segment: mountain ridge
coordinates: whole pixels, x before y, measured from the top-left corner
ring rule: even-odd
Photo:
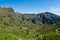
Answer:
[[[22,14],[23,16],[22,15],[22,20],[26,20],[24,19],[29,20],[35,23],[37,22],[35,21],[38,21],[44,24],[46,23],[49,24],[53,24],[59,21],[60,21],[60,16],[57,15],[49,12],[44,12],[44,13],[32,14]],[[35,19],[35,20],[34,21],[34,19]],[[46,21],[46,22],[45,23],[45,21]]]
[[[55,36],[53,37],[52,35],[51,37],[46,35],[48,35],[48,33],[51,33],[50,35],[52,34],[53,35],[55,33],[56,33],[55,30],[60,28],[60,16],[56,15],[49,12],[39,13],[39,14],[21,14],[21,13],[16,13],[13,9],[9,9],[9,8],[3,8],[3,9],[0,9],[0,38],[1,40],[20,40],[20,38],[22,38],[22,40],[40,40],[40,38],[42,38],[42,40],[45,40],[46,37],[54,38],[54,40],[55,40],[56,37]],[[45,34],[47,34],[45,35]],[[41,36],[42,35],[42,37]],[[60,32],[60,31],[59,31]],[[53,34],[52,34],[53,33]],[[57,35],[57,34],[56,34]],[[60,34],[59,34],[60,35]],[[55,37],[55,38],[54,37]],[[59,37],[60,38],[60,37]],[[47,39],[48,40],[48,39]],[[50,40],[50,39],[49,40]],[[59,39],[60,40],[60,39]]]
[[[13,17],[13,21],[14,19],[17,24],[16,20],[17,22],[16,18],[17,19],[23,22],[25,21],[26,22],[36,24],[53,24],[60,21],[60,16],[57,15],[49,12],[46,12],[34,14],[25,14],[14,12],[13,8],[0,8],[0,13],[3,17],[7,16],[6,19],[7,17],[10,18],[11,17],[12,19]],[[11,18],[10,21],[11,20],[12,20]],[[20,22],[19,21],[19,23],[20,23]],[[9,19],[8,19],[8,20],[9,20]]]

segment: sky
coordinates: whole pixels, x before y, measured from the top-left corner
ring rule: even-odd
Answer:
[[[60,0],[0,0],[0,6],[2,7],[6,7],[7,8],[12,7],[13,8],[15,12],[24,13],[37,13],[46,12],[47,11],[55,14],[60,15]]]

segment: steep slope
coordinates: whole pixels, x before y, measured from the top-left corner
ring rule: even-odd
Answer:
[[[12,24],[13,25],[19,26],[21,23],[19,22],[22,22],[19,18],[15,13],[13,9],[14,8],[0,8],[0,23],[8,25]]]
[[[0,8],[0,40],[42,40],[43,39],[44,40],[44,37],[43,36],[44,34],[51,33],[51,32],[54,32],[55,33],[55,29],[57,29],[60,28],[60,16],[54,14],[49,12],[39,13],[38,14],[21,14],[21,13],[16,13],[16,12],[14,12],[13,8]],[[50,25],[50,24],[53,24],[56,23],[56,25],[53,26],[53,25]],[[48,39],[48,37],[51,37],[47,35],[47,39]],[[45,24],[45,25],[41,25],[41,24]],[[46,24],[49,24],[49,25],[46,25]],[[60,38],[59,36],[58,38]],[[51,34],[50,34],[51,35]],[[60,34],[59,34],[60,35]],[[52,37],[52,36],[51,36]],[[43,37],[43,38],[42,37]],[[41,38],[42,38],[42,39]]]
[[[60,16],[54,14],[49,12],[45,12],[43,13],[38,14],[39,18],[40,17],[42,23],[45,24],[53,24],[59,21],[60,21]]]
[[[32,14],[24,14],[20,15],[22,20],[25,21],[30,22],[28,23],[40,24],[53,24],[60,21],[60,16],[54,14],[49,12],[42,12],[44,13]]]
[[[0,40],[20,40],[20,38],[23,40],[27,40],[23,38],[27,37],[26,36],[26,32],[24,31],[27,31],[20,28],[22,26],[23,29],[23,24],[24,24],[20,18],[19,18],[17,14],[16,15],[13,9],[14,8],[0,8]]]

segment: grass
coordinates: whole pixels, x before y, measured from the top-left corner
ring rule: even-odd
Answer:
[[[25,29],[19,29],[17,26],[14,25],[9,25],[9,26],[4,24],[0,24],[0,40],[60,40],[60,33],[58,35],[55,32],[46,33],[46,34],[39,34],[39,36],[37,37],[36,36],[35,33],[33,33],[33,31],[31,32],[31,35],[28,30],[25,30]],[[28,33],[28,34],[27,33]],[[34,34],[34,35],[33,35]]]

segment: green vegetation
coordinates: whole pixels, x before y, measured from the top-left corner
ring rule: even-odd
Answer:
[[[55,30],[59,28],[60,28],[60,23],[60,22],[58,22],[54,24],[43,24],[38,22],[40,21],[37,21],[36,25],[35,22],[38,18],[39,19],[38,17],[35,21],[34,19],[33,21],[32,18],[37,18],[35,17],[36,16],[35,14],[34,14],[31,16],[30,14],[29,16],[27,15],[23,16],[27,18],[23,18],[23,19],[27,19],[23,21],[22,19],[21,13],[20,15],[15,13],[12,8],[0,8],[0,40],[60,40],[60,29],[58,31],[58,35]],[[32,24],[31,20],[34,22]],[[35,15],[35,16],[34,17],[33,15]]]

